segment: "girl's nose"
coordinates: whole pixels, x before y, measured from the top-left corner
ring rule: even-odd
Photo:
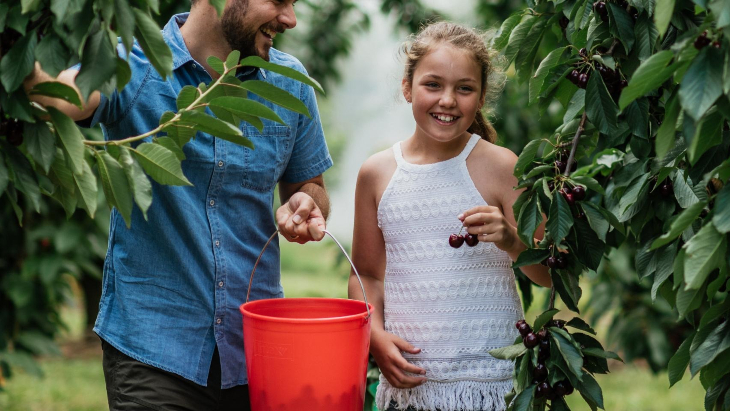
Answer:
[[[446,107],[454,107],[456,102],[456,101],[452,93],[448,92],[444,92],[441,97],[439,102],[441,106]]]

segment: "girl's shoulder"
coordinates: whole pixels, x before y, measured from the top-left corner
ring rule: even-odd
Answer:
[[[393,148],[389,146],[389,148],[372,155],[363,163],[360,169],[360,178],[367,178],[370,180],[375,180],[392,175],[397,167],[397,164],[394,155]]]
[[[478,164],[482,167],[488,167],[491,175],[496,176],[501,176],[505,175],[512,176],[514,168],[518,158],[511,150],[486,141],[482,139],[478,141],[467,161]]]

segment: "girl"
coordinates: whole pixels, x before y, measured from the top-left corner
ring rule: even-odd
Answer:
[[[512,190],[518,181],[511,175],[517,158],[511,151],[493,144],[497,134],[481,112],[488,93],[500,91],[493,84],[491,53],[478,33],[453,23],[441,22],[425,27],[403,50],[406,58],[402,91],[413,112],[417,128],[411,137],[369,158],[360,169],[357,183],[353,251],[354,263],[360,270],[369,301],[374,305],[370,350],[382,372],[375,400],[380,410],[505,410],[504,394],[511,390],[512,362],[492,358],[487,350],[512,344],[518,333],[514,325],[523,316],[511,265],[525,247],[518,238],[512,206],[520,191]],[[548,269],[539,265],[522,269],[535,283],[550,287]],[[350,276],[350,298],[362,298],[357,280]],[[463,227],[469,235],[465,243],[455,235],[464,234]]]

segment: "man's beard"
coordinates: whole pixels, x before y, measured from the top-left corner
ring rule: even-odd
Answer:
[[[268,46],[259,52],[256,48],[256,37],[259,27],[248,27],[243,22],[248,6],[248,0],[235,0],[225,9],[221,19],[221,25],[224,36],[230,47],[234,50],[240,51],[242,58],[250,56],[257,55],[265,60],[269,60]]]

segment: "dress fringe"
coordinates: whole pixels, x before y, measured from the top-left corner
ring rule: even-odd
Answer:
[[[396,403],[399,409],[406,410],[409,406],[420,410],[461,411],[504,411],[507,407],[504,396],[514,388],[511,379],[494,381],[460,381],[446,382],[428,381],[420,386],[408,389],[400,389],[392,387],[385,378],[381,375],[376,395],[376,404],[379,410],[386,410],[392,401]]]

